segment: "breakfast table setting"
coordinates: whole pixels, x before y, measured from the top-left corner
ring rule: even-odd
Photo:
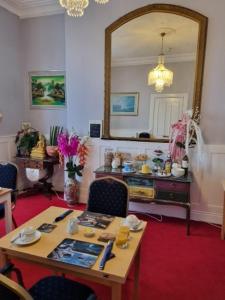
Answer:
[[[118,217],[90,212],[61,208],[52,206],[0,239],[0,250],[1,264],[5,264],[12,259],[20,259],[29,263],[42,265],[56,272],[66,273],[111,287],[111,299],[116,300],[122,299],[122,287],[125,283],[131,267],[134,263],[135,271],[133,293],[133,299],[138,299],[139,292],[140,254],[141,242],[143,238],[147,223],[139,219],[134,215],[129,215],[125,218]]]

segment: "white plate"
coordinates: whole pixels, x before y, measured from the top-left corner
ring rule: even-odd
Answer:
[[[151,171],[146,173],[145,171],[145,173],[140,171],[137,173],[144,175],[148,175],[153,173]]]
[[[14,244],[22,246],[24,245],[28,245],[33,243],[39,240],[41,236],[41,232],[37,230],[36,229],[34,236],[34,238],[29,240],[25,240],[27,241],[20,239],[22,238],[18,238],[12,243]],[[15,236],[10,240],[12,241],[17,237]]]
[[[158,174],[155,176],[162,177],[171,177],[172,174],[170,173],[166,175],[162,174],[164,175],[160,174]]]

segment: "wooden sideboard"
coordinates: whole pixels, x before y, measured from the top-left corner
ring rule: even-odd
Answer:
[[[110,167],[101,167],[94,171],[96,178],[107,176],[112,176],[117,178],[127,183],[129,188],[129,196],[130,201],[142,202],[147,203],[154,203],[164,205],[171,205],[178,206],[182,207],[186,209],[186,213],[187,235],[191,234],[190,233],[190,185],[192,181],[192,176],[189,171],[188,176],[184,177],[176,177],[172,176],[168,177],[160,177],[156,175],[142,174],[138,172],[126,173],[122,171],[122,168],[114,169]]]

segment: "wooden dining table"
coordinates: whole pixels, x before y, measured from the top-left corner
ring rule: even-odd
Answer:
[[[0,188],[0,204],[4,204],[5,214],[5,223],[6,233],[10,233],[8,232],[12,231],[12,216],[11,199],[11,189],[4,188]]]
[[[134,232],[130,232],[128,247],[124,249],[119,248],[114,243],[112,251],[115,255],[115,257],[107,261],[104,270],[99,270],[99,264],[104,252],[104,249],[97,259],[96,263],[90,268],[84,268],[70,264],[50,259],[47,256],[66,238],[71,238],[75,240],[84,241],[99,244],[106,246],[106,243],[98,241],[98,238],[102,232],[106,232],[116,234],[123,220],[122,218],[115,217],[106,229],[95,229],[95,236],[90,238],[84,236],[87,227],[79,225],[79,231],[73,235],[68,234],[66,229],[69,219],[80,215],[83,211],[74,210],[74,212],[61,221],[55,224],[58,226],[50,233],[42,233],[40,240],[32,244],[24,246],[18,246],[10,242],[23,228],[30,226],[37,228],[44,223],[53,223],[54,219],[61,214],[67,209],[52,206],[0,239],[0,252],[2,264],[12,259],[19,259],[31,263],[35,263],[42,266],[57,272],[74,275],[81,278],[107,286],[111,288],[111,300],[122,300],[122,287],[125,283],[132,265],[134,264],[135,270],[134,274],[133,299],[137,300],[139,295],[140,253],[141,243],[146,227],[147,223],[142,221],[142,230]]]

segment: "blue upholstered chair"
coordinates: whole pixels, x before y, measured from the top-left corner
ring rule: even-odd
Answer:
[[[42,279],[35,284],[27,291],[20,285],[1,274],[0,275],[0,299],[15,300],[23,299],[28,300],[90,300],[97,300],[96,296],[92,289],[85,285],[63,277],[57,276],[52,276],[46,277]],[[7,271],[3,272],[7,274]]]
[[[107,214],[120,217],[126,217],[128,212],[128,197],[129,195],[128,190],[128,186],[122,181],[113,177],[108,176],[104,177],[94,180],[91,184],[89,190],[89,195],[87,207],[87,210],[93,212]]]
[[[0,161],[0,187],[7,188],[8,188],[12,190],[11,198],[12,204],[12,211],[15,207],[16,199],[17,189],[16,191],[17,185],[17,180],[18,170],[16,165],[10,162],[6,162]],[[4,205],[2,204],[0,204],[0,218],[4,218],[5,211],[4,209]],[[14,217],[12,217],[13,219],[14,226],[17,227]]]

